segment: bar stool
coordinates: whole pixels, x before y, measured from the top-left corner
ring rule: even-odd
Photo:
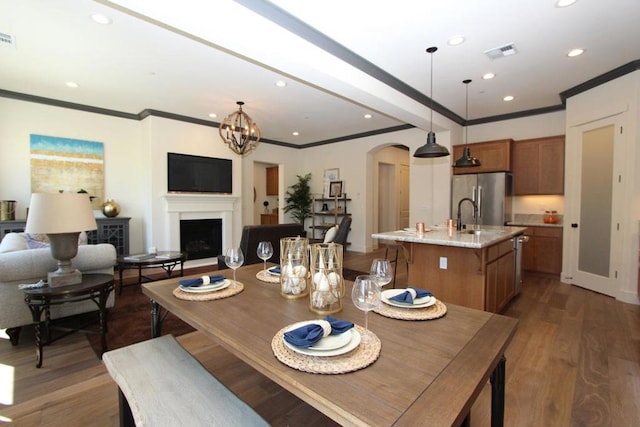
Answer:
[[[396,287],[396,279],[398,259],[399,253],[403,248],[401,244],[396,244],[384,243],[385,247],[385,259],[389,260],[390,264],[394,265],[393,280],[392,282],[394,290]],[[395,252],[393,255],[393,259],[389,259],[389,254],[390,250]]]

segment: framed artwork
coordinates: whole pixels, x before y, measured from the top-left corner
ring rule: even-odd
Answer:
[[[324,179],[330,181],[328,182],[334,181],[338,181],[339,179],[339,171],[338,167],[333,169],[325,169],[324,174]]]
[[[331,181],[329,187],[329,197],[339,197],[342,193],[342,181]]]
[[[87,192],[90,196],[94,209],[99,209],[104,201],[104,147],[102,142],[90,141],[31,134],[30,140],[31,192],[53,193],[64,192]]]
[[[330,197],[330,182],[339,180],[339,168],[333,168],[331,169],[325,169],[324,174],[324,182],[323,180],[324,186],[323,197],[327,198]]]

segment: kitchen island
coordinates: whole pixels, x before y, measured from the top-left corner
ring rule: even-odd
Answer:
[[[431,227],[421,235],[410,229],[372,234],[373,239],[389,240],[402,245],[408,264],[408,283],[412,286],[430,290],[436,297],[442,301],[496,313],[501,311],[515,295],[515,266],[516,256],[513,239],[523,234],[527,228],[519,227],[482,226],[477,229],[449,230],[445,227]]]

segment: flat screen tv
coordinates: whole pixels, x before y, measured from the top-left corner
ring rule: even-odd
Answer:
[[[168,152],[168,192],[175,192],[208,193],[223,193],[228,194],[232,193],[232,160],[228,159],[213,158],[175,153]]]

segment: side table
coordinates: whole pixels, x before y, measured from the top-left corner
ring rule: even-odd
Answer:
[[[186,260],[186,254],[178,252],[159,252],[157,255],[141,259],[132,259],[129,255],[123,256],[118,256],[117,260],[119,273],[119,289],[118,293],[120,296],[123,286],[123,271],[126,269],[138,269],[138,279],[136,283],[125,286],[141,285],[144,279],[148,281],[160,280],[143,275],[141,270],[152,268],[162,268],[166,274],[166,278],[171,278],[174,270],[178,265],[180,268],[180,276],[184,276],[184,263]]]
[[[114,288],[114,275],[102,274],[83,274],[81,283],[72,285],[52,288],[48,286],[38,288],[24,289],[26,303],[31,312],[35,328],[35,337],[37,349],[37,360],[36,367],[41,368],[43,360],[43,347],[73,332],[101,333],[101,354],[105,352],[107,348],[106,338],[107,326],[107,314],[106,303],[110,293]],[[85,328],[94,321],[79,327],[63,327],[55,325],[50,316],[50,307],[56,305],[69,304],[86,300],[92,300],[96,305],[99,318],[99,330]],[[52,337],[51,332],[54,329],[66,332],[57,337]],[[43,321],[42,313],[46,314]]]

